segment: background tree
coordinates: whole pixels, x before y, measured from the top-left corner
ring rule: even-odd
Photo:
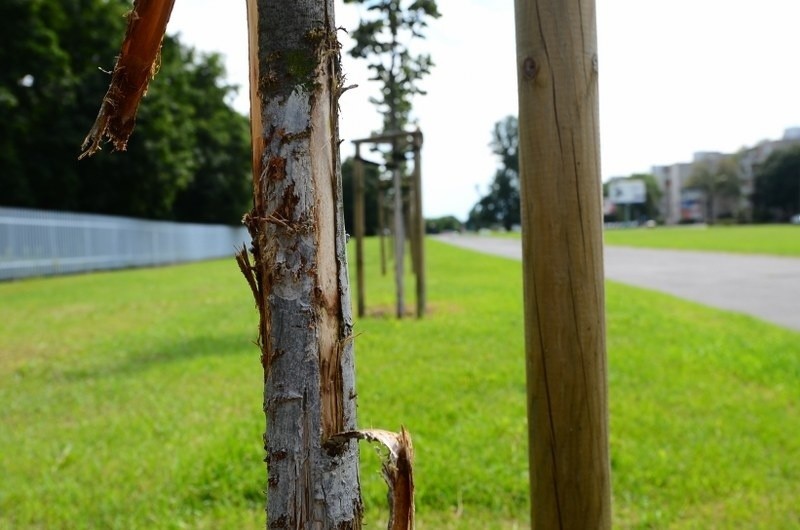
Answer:
[[[130,1],[122,0],[86,0],[78,3],[66,0],[9,0],[0,4],[0,31],[7,40],[0,50],[0,143],[0,190],[0,200],[4,205],[128,215],[164,219],[236,222],[240,216],[225,209],[241,211],[248,200],[247,121],[226,103],[236,88],[224,83],[224,70],[219,56],[198,54],[168,36],[163,43],[161,70],[136,121],[139,134],[132,137],[128,157],[97,157],[77,163],[78,149],[110,79],[99,68],[110,69],[117,54]],[[191,207],[188,195],[178,207],[177,202],[184,192],[199,200],[207,193],[208,199]]]
[[[726,155],[716,159],[703,160],[694,164],[691,174],[686,184],[687,188],[702,191],[705,197],[705,221],[713,224],[717,219],[725,205],[722,203],[726,199],[737,199],[741,194],[741,185],[738,167],[738,162],[735,156]],[[733,216],[736,212],[729,211],[724,212]]]
[[[793,147],[773,152],[756,171],[754,198],[754,216],[757,221],[768,222],[787,222],[792,215],[800,213],[800,147]]]
[[[373,79],[381,84],[381,97],[370,99],[378,108],[384,118],[384,132],[393,132],[401,130],[408,124],[414,95],[425,94],[417,82],[430,72],[433,62],[428,54],[413,55],[408,46],[414,38],[423,39],[428,17],[437,19],[440,15],[435,0],[345,0],[345,3],[354,3],[363,5],[371,16],[360,20],[359,26],[351,33],[355,44],[349,52],[352,57],[370,60],[369,68],[374,74]]]
[[[470,229],[486,228],[501,225],[507,230],[511,230],[514,225],[520,225],[519,159],[518,154],[519,145],[518,120],[513,116],[509,116],[495,124],[490,145],[493,151],[500,159],[500,166],[496,172],[487,194],[482,197],[473,207],[468,216],[467,225]]]
[[[426,233],[431,234],[436,234],[444,232],[460,232],[463,226],[462,222],[452,215],[436,218],[426,219]]]

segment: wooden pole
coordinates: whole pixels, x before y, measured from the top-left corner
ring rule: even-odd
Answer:
[[[605,341],[601,189],[598,132],[598,74],[595,0],[516,0],[516,21],[520,142],[520,173],[523,228],[523,251],[532,525],[536,529],[611,529],[607,390]]]
[[[402,173],[399,167],[393,169],[394,206],[393,210],[394,242],[395,282],[396,292],[396,318],[403,318],[405,310],[404,293],[404,266],[405,234],[403,208]]]
[[[377,194],[378,222],[379,243],[380,251],[380,257],[381,275],[385,277],[387,273],[385,241],[385,231],[386,227],[385,216],[385,199],[384,190],[381,182],[379,180]]]
[[[426,310],[426,293],[425,260],[424,240],[425,236],[425,224],[422,206],[421,150],[422,144],[422,134],[418,129],[414,134],[413,148],[414,158],[413,183],[414,195],[416,253],[415,258],[417,317],[422,319]]]
[[[354,190],[354,228],[356,243],[356,264],[357,286],[357,314],[359,318],[365,316],[365,293],[364,270],[364,252],[363,248],[364,240],[364,220],[365,216],[364,201],[364,164],[360,157],[360,144],[356,144],[356,156],[354,162],[354,176],[353,180]]]

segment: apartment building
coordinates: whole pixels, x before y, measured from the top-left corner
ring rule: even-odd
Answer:
[[[661,213],[665,224],[678,224],[682,222],[706,222],[705,194],[701,191],[688,187],[687,183],[697,164],[706,163],[713,167],[730,154],[715,152],[698,152],[694,154],[692,162],[680,163],[664,166],[654,166],[651,170],[662,192]],[[718,199],[713,210],[721,215],[731,215],[748,220],[752,218],[752,196],[755,189],[755,177],[759,167],[773,152],[800,144],[800,127],[793,127],[785,130],[782,138],[777,140],[765,140],[753,147],[743,149],[738,154],[741,193],[738,199]]]

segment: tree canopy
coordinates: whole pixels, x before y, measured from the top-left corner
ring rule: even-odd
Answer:
[[[720,215],[721,211],[726,206],[722,203],[726,199],[737,199],[741,194],[741,184],[736,156],[728,155],[717,159],[705,160],[695,163],[690,176],[686,184],[687,188],[701,190],[705,197],[705,218],[707,222],[714,223]],[[735,212],[726,211],[725,213],[732,216]]]
[[[756,171],[754,202],[754,216],[757,221],[773,221],[787,222],[792,215],[800,213],[800,146],[774,151]]]
[[[492,152],[500,158],[500,164],[488,191],[473,207],[468,216],[467,225],[470,229],[490,228],[496,226],[501,226],[508,230],[521,223],[520,210],[519,172],[519,158],[518,154],[519,142],[518,119],[513,116],[508,116],[495,124],[490,145]]]
[[[369,68],[375,74],[372,79],[381,82],[381,97],[371,99],[384,117],[384,131],[394,132],[403,129],[408,124],[412,106],[411,100],[415,94],[426,94],[419,86],[418,81],[428,74],[433,64],[429,54],[412,54],[409,45],[412,39],[423,39],[428,18],[436,18],[440,16],[435,0],[345,0],[345,3],[363,4],[370,16],[362,19],[352,34],[355,44],[349,53],[353,58],[370,59]]]
[[[159,74],[152,83],[137,118],[137,129],[124,155],[103,155],[77,162],[80,145],[94,118],[110,79],[105,70],[112,69],[124,32],[125,15],[131,3],[123,0],[7,0],[0,5],[0,28],[5,41],[0,51],[0,109],[5,119],[0,120],[1,204],[12,206],[79,211],[203,222],[237,222],[247,207],[249,196],[249,133],[247,118],[235,112],[227,103],[236,89],[224,82],[225,73],[220,56],[200,54],[171,37],[165,37]]]

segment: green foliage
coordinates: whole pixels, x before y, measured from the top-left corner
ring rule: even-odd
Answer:
[[[705,214],[706,222],[714,224],[720,213],[720,201],[727,198],[732,199],[738,198],[741,194],[741,185],[737,157],[728,155],[716,160],[706,160],[693,164],[692,172],[686,183],[687,188],[701,190],[706,197]],[[732,216],[737,212],[726,212]]]
[[[417,83],[429,73],[433,63],[427,54],[413,55],[409,47],[411,40],[423,38],[428,18],[440,17],[435,0],[345,0],[345,3],[363,4],[369,17],[360,21],[359,25],[352,33],[355,44],[349,53],[355,58],[371,59],[369,66],[374,75],[372,79],[381,83],[381,97],[370,99],[384,116],[384,131],[402,131],[408,123],[412,107],[412,96],[425,93]]]
[[[463,223],[453,215],[436,218],[426,219],[425,221],[427,234],[438,234],[444,232],[457,232],[463,230]]]
[[[717,226],[705,228],[687,227],[658,227],[653,229],[619,230],[606,230],[604,236],[605,244],[641,247],[730,252],[754,254],[768,254],[800,257],[800,230],[795,226],[771,226]]]
[[[792,215],[800,213],[800,147],[794,147],[773,152],[757,170],[755,183],[754,204],[754,212],[756,220],[764,222],[787,222]]]
[[[490,228],[501,226],[508,230],[521,223],[520,204],[519,161],[519,146],[518,119],[513,116],[508,116],[495,124],[490,145],[494,154],[500,158],[500,166],[488,191],[473,207],[468,216],[467,225],[470,229]]]
[[[254,340],[258,318],[249,292],[232,260],[198,264],[0,284],[0,466],[0,528],[96,529],[263,528],[263,376]],[[606,290],[608,334],[612,470],[615,528],[794,528],[799,519],[800,441],[792,427],[800,421],[800,335],[744,316],[706,308],[668,296],[610,283]],[[377,240],[369,239],[366,254],[369,317],[355,323],[360,425],[396,429],[403,423],[412,433],[416,454],[419,529],[509,529],[528,526],[527,443],[520,264],[427,241],[430,312],[423,321],[393,319],[393,279],[379,275]],[[385,490],[373,449],[363,445],[362,478],[369,527],[385,528]]]
[[[126,154],[110,156],[106,153],[78,163],[79,147],[96,114],[109,83],[109,76],[98,68],[111,69],[124,33],[124,13],[130,9],[130,2],[121,0],[89,0],[81,2],[33,0],[10,0],[0,5],[0,30],[7,41],[0,51],[0,110],[5,118],[0,121],[0,185],[3,205],[200,221],[237,222],[246,207],[249,190],[249,144],[246,118],[237,114],[225,103],[235,89],[223,83],[224,71],[219,56],[198,54],[171,37],[165,38],[159,76],[153,81],[138,114],[137,127]]]

